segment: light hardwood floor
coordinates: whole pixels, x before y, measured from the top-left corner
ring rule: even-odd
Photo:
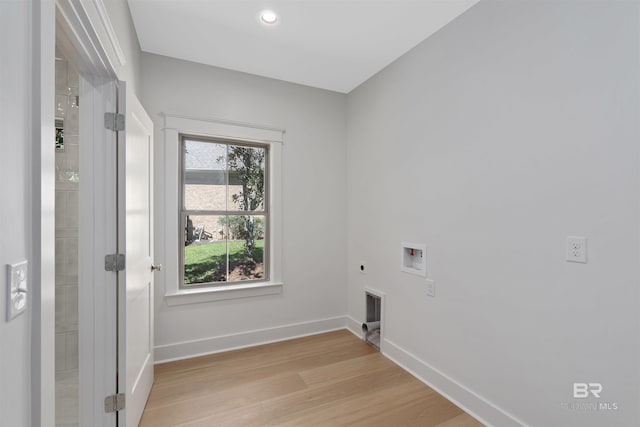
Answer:
[[[421,426],[448,427],[481,427],[480,423],[433,390],[412,376],[346,330],[342,330],[289,341],[158,365],[155,369],[155,382],[141,422],[141,427],[185,426],[293,426],[297,427],[318,426]]]

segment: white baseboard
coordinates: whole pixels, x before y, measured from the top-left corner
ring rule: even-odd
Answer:
[[[527,425],[513,416],[433,367],[387,339],[383,339],[383,352],[385,356],[455,404],[487,426],[512,427],[521,427]]]
[[[362,331],[362,323],[358,321],[352,317],[348,315],[346,317],[345,315],[346,321],[346,329],[353,333],[358,338],[363,340],[364,338]]]
[[[322,319],[261,329],[191,341],[156,346],[154,350],[155,364],[190,358],[238,349],[260,345],[328,332],[334,330],[345,329],[346,323],[346,315],[330,318]]]

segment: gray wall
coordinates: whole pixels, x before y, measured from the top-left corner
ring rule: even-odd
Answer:
[[[128,90],[134,92],[140,99],[141,83],[141,51],[137,36],[130,13],[127,0],[104,0],[104,4],[112,24],[125,57],[125,65],[117,67],[116,71],[120,80],[126,81]]]
[[[526,424],[537,426],[638,426],[638,331],[639,141],[639,3],[631,1],[483,1],[348,95],[349,315],[363,319],[365,285],[386,292],[386,344],[399,354],[411,353],[427,372],[435,369]],[[399,271],[401,241],[427,243],[427,272],[436,281],[436,298],[427,298],[425,280]],[[604,389],[599,402],[618,403],[618,411],[563,410],[562,403],[573,403],[573,382],[601,382]],[[588,237],[588,264],[565,263],[566,237],[572,235]],[[360,260],[367,260],[368,275],[356,271]],[[463,404],[474,404],[463,396],[454,396]]]
[[[142,85],[143,105],[155,123],[156,261],[166,265],[177,263],[178,259],[163,259],[164,236],[166,232],[163,199],[164,141],[162,112],[201,118],[218,118],[285,128],[283,155],[283,187],[282,192],[284,227],[283,266],[284,290],[281,295],[212,302],[168,307],[164,298],[166,270],[156,275],[156,297],[155,304],[156,346],[175,346],[187,349],[220,336],[229,336],[264,328],[275,328],[344,315],[346,311],[346,185],[346,95],[150,54],[142,54],[142,70],[145,77]],[[265,332],[259,340],[268,339]]]
[[[2,199],[0,207],[0,426],[26,426],[30,424],[31,334],[30,308],[10,323],[6,322],[6,264],[12,264],[27,259],[32,261],[30,254],[31,224],[31,154],[32,144],[30,95],[31,91],[31,36],[32,22],[30,1],[9,1],[2,4],[0,14],[0,192]],[[29,268],[34,268],[31,261]]]

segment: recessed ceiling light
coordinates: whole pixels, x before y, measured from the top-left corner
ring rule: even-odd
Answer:
[[[265,10],[260,13],[260,18],[261,22],[268,25],[272,25],[274,24],[278,21],[278,17],[276,13],[270,10]]]

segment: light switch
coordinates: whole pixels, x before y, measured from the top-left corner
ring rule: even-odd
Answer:
[[[431,297],[435,297],[435,281],[431,279],[426,279],[427,285],[427,295]]]
[[[28,265],[27,260],[19,263],[11,265],[7,265],[7,321],[11,320],[26,310],[27,304],[27,291]]]

